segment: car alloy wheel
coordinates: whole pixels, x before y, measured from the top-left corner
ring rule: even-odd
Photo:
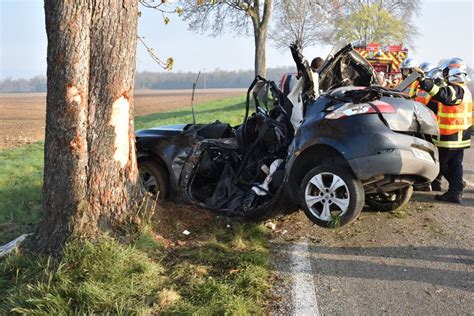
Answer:
[[[341,227],[350,223],[356,219],[360,213],[365,203],[365,198],[363,186],[361,182],[355,175],[350,168],[342,163],[336,164],[322,164],[313,168],[307,172],[300,185],[299,199],[300,205],[308,218],[313,222],[319,226],[329,228]]]
[[[146,170],[141,170],[140,175],[143,185],[147,192],[149,192],[154,195],[158,192],[159,192],[159,189],[158,184],[156,179],[150,171]]]
[[[167,173],[165,169],[160,165],[150,160],[139,160],[138,165],[140,179],[145,190],[151,194],[155,199],[158,194],[158,199],[162,200],[167,198],[168,194],[169,178]]]
[[[336,216],[342,217],[347,212],[350,201],[350,193],[347,185],[341,177],[329,172],[323,172],[313,176],[307,184],[305,190],[305,199],[308,210],[318,219],[329,222]]]

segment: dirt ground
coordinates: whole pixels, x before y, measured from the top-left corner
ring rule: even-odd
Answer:
[[[44,139],[45,117],[46,110],[45,103],[46,93],[12,93],[10,94],[0,94],[0,149],[12,148]],[[191,98],[191,90],[145,90],[143,91],[135,91],[135,115],[140,116],[157,112],[170,111],[190,106]],[[195,104],[203,103],[208,101],[227,98],[245,94],[243,89],[206,89],[206,90],[196,90]]]

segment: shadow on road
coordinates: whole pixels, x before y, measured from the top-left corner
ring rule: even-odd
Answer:
[[[314,275],[333,276],[340,278],[353,278],[384,281],[411,281],[427,283],[435,285],[453,288],[474,293],[474,282],[472,276],[472,265],[474,265],[474,251],[467,249],[451,247],[451,248],[429,246],[425,247],[413,247],[409,246],[395,247],[371,247],[367,248],[353,247],[332,247],[308,245],[308,254],[293,251],[290,255],[300,257],[309,255],[312,265]],[[273,243],[274,251],[279,252],[286,252],[291,250],[292,245],[285,243]],[[297,271],[284,271],[285,267],[278,266],[274,270],[293,273]]]

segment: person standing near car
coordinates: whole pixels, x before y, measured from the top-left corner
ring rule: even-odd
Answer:
[[[465,149],[470,147],[471,143],[472,107],[472,96],[466,84],[469,80],[466,70],[466,67],[460,58],[454,58],[443,71],[443,73],[447,79],[447,83],[445,87],[436,84],[432,78],[420,79],[420,87],[428,93],[434,101],[439,101],[438,105],[437,118],[440,131],[440,135],[433,140],[439,151],[440,174],[448,180],[449,188],[447,192],[441,195],[436,195],[435,200],[456,203],[461,203],[462,193],[464,188],[463,177],[463,168],[462,163]]]

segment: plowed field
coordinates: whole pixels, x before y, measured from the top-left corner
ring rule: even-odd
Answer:
[[[45,119],[46,109],[45,101],[46,97],[46,93],[12,93],[10,94],[0,94],[0,149],[10,148],[34,142],[44,138]],[[191,90],[155,90],[151,91],[135,91],[135,115],[139,116],[157,112],[171,111],[185,107],[190,107],[191,97]],[[197,90],[194,103],[198,104],[213,100],[222,99],[241,95],[245,94],[245,90],[239,89],[209,89],[205,90]]]

